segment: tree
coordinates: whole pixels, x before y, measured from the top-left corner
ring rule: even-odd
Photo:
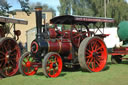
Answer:
[[[127,4],[126,0],[106,0],[107,6],[107,17],[114,18],[115,20],[115,21],[114,25],[117,26],[118,25],[120,21],[124,20],[128,20],[128,2]],[[90,8],[93,10],[94,14],[93,16],[102,17],[104,17],[104,0],[85,0],[89,3],[87,4],[91,4]]]
[[[6,13],[9,13],[9,8],[13,7],[9,5],[6,0],[0,0],[0,15],[2,16],[6,16]]]
[[[8,16],[8,14],[16,15],[15,14],[15,12],[14,11],[10,11],[10,8],[13,7],[9,4],[8,4],[7,0],[0,0],[0,15],[3,16]],[[25,11],[27,14],[28,16],[30,14],[29,5],[28,7],[29,3],[28,4],[29,0],[17,0],[20,4],[23,11]]]
[[[68,14],[79,15],[87,15],[85,16],[89,15],[88,16],[93,14],[93,12],[87,5],[87,4],[86,0],[59,0],[60,2],[60,6],[58,6],[58,9],[60,13],[60,15]]]
[[[60,15],[69,14],[71,14],[71,5],[72,1],[70,0],[59,0],[60,2],[60,6],[58,6],[58,8]]]
[[[43,4],[39,2],[35,2],[37,3],[30,3],[30,5],[29,5],[32,12],[34,10],[36,6],[42,6],[43,10],[48,11],[52,11],[53,12],[53,16],[56,16],[56,11],[52,8],[47,5],[48,4]]]

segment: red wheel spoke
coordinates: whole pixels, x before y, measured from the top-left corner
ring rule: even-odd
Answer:
[[[89,62],[88,66],[89,68],[89,66],[92,62],[93,58],[91,58]],[[87,63],[88,63],[88,62],[87,61]]]
[[[16,58],[8,58],[11,60],[16,60]]]
[[[14,66],[16,65],[14,62],[10,61],[13,67]]]
[[[92,63],[92,69],[95,69],[95,58],[94,61]]]
[[[4,58],[0,58],[0,62],[6,59]]]
[[[11,52],[15,51],[17,48],[16,46],[15,48],[11,50]]]
[[[8,51],[5,45],[4,46],[4,50],[5,48],[6,52]]]
[[[53,69],[53,74],[55,74],[55,69]]]
[[[100,47],[95,50],[97,51],[104,49],[102,48],[104,47]]]
[[[90,59],[87,59],[86,63],[87,62],[88,63]]]
[[[6,68],[5,70],[5,74],[8,75],[8,72]]]
[[[101,63],[98,63],[97,59],[95,62],[98,66],[99,68],[100,64]]]
[[[4,52],[0,51],[0,54],[6,55]]]
[[[22,67],[26,67],[26,64],[22,64]]]
[[[26,63],[26,62],[23,58],[23,62]]]
[[[29,66],[28,68],[28,72],[31,72],[31,70]]]
[[[92,52],[90,50],[86,49],[87,52],[91,54]]]
[[[12,56],[16,56],[18,54],[12,53],[14,54],[9,54]]]
[[[55,58],[54,61],[55,59],[54,63],[58,62],[57,61],[57,58],[55,56]]]
[[[87,52],[86,53],[87,56],[91,56],[91,53]]]

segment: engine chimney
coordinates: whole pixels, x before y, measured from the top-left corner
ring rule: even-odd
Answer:
[[[40,6],[36,6],[35,9],[36,21],[37,34],[36,35],[37,39],[41,39],[42,33],[42,7]]]

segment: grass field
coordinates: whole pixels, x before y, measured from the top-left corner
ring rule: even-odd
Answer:
[[[106,67],[106,70],[105,70],[101,72],[93,73],[83,72],[80,70],[72,72],[71,71],[63,72],[62,72],[60,76],[56,78],[46,78],[43,74],[41,70],[41,69],[39,70],[41,71],[36,74],[37,75],[31,76],[22,76],[21,74],[13,76],[14,77],[3,78],[5,79],[0,80],[0,85],[128,85],[128,62],[124,62],[121,64],[111,64],[110,61],[110,57],[108,60],[108,63]]]

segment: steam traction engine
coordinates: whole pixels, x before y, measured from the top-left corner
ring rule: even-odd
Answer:
[[[2,77],[6,77],[13,76],[18,70],[18,63],[20,56],[20,49],[16,41],[18,40],[21,33],[20,30],[16,30],[15,28],[15,24],[25,24],[26,26],[27,22],[27,21],[22,20],[13,18],[11,18],[0,16],[0,75],[4,76]],[[13,28],[13,32],[15,33],[11,33],[11,28]],[[12,39],[11,37],[12,35]]]
[[[94,31],[90,31],[88,27],[90,23],[91,24],[95,24],[98,22],[102,23],[103,24],[105,22],[113,22],[114,20],[110,18],[100,18],[81,16],[75,16],[67,15],[55,17],[54,18],[50,20],[50,23],[55,25],[55,27],[54,28],[48,27],[44,24],[43,26],[42,23],[42,8],[38,7],[34,10],[36,10],[36,22],[37,30],[36,39],[32,41],[31,46],[31,52],[26,52],[20,59],[19,64],[19,68],[20,72],[24,75],[33,75],[37,72],[38,68],[42,66],[44,75],[48,77],[55,77],[59,76],[62,70],[62,66],[64,68],[70,68],[75,69],[79,67],[79,66],[84,70],[82,71],[97,72],[102,71],[104,67],[105,67],[107,59],[107,51],[106,46],[103,41],[103,38],[107,36],[106,34],[100,34],[96,35]],[[57,24],[62,24],[62,30],[59,30],[59,27],[58,29]],[[64,30],[64,27],[68,27],[71,26],[70,29],[72,30]],[[97,28],[97,32],[99,29],[100,28]]]

